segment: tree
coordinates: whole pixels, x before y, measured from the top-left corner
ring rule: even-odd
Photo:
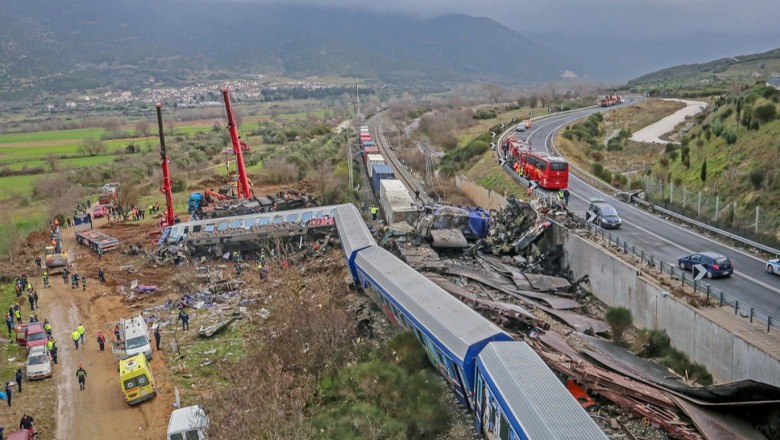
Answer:
[[[494,103],[498,103],[500,100],[504,92],[501,87],[495,84],[492,83],[483,85],[483,91],[488,95],[489,102]]]
[[[706,182],[707,178],[707,167],[706,158],[703,162],[701,169],[700,178],[702,182]]]
[[[59,170],[59,158],[50,152],[47,157],[46,162],[49,167],[50,171],[55,172]]]
[[[107,150],[106,144],[102,141],[93,137],[84,138],[79,146],[79,152],[84,156],[98,156],[96,155],[104,154]]]
[[[150,124],[148,120],[144,119],[143,119],[136,122],[135,127],[136,135],[139,137],[145,137],[149,136]]]
[[[605,314],[605,319],[611,328],[614,342],[620,345],[624,332],[633,324],[633,319],[631,311],[624,307],[610,307]]]
[[[113,119],[108,119],[103,122],[103,127],[105,131],[103,138],[114,139],[118,137],[121,130],[121,124],[119,120],[112,118]]]

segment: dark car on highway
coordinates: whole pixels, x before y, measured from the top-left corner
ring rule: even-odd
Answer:
[[[612,228],[616,229],[620,228],[622,224],[622,220],[613,206],[609,204],[603,199],[594,197],[589,199],[589,203],[588,212],[586,212],[586,218],[591,217],[590,213],[594,216],[593,223],[602,227],[603,228]]]
[[[679,268],[685,270],[693,270],[694,265],[702,265],[707,271],[705,276],[708,278],[723,277],[727,277],[732,275],[734,271],[734,265],[728,257],[714,252],[702,252],[680,257],[678,261]]]

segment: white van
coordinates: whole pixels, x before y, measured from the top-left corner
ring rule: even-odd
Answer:
[[[196,405],[178,409],[172,412],[169,420],[169,424],[167,432],[167,440],[207,440],[206,431],[208,427],[208,418],[202,406]]]
[[[121,339],[124,343],[124,348],[128,357],[141,353],[149,360],[153,359],[153,355],[148,328],[142,316],[140,315],[129,319],[120,319],[120,333]]]

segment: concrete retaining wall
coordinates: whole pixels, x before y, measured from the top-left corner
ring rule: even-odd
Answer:
[[[636,268],[618,258],[603,248],[573,233],[563,233],[563,239],[565,252],[564,261],[575,278],[589,274],[591,292],[600,300],[611,306],[623,306],[632,311],[635,325],[642,328],[665,329],[673,346],[687,354],[692,360],[706,366],[717,382],[721,383],[750,379],[780,386],[780,361],[747,340],[734,334],[696,309],[668,294],[665,288],[652,279],[639,273]]]
[[[471,200],[475,203],[475,205],[488,211],[492,209],[497,210],[503,209],[507,204],[507,199],[500,194],[485,188],[471,181],[462,175],[458,175],[456,178],[456,186]]]

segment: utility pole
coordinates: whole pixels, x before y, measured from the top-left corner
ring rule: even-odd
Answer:
[[[357,104],[357,115],[360,115],[360,101],[359,88],[359,84],[356,79],[356,86]]]
[[[352,194],[354,186],[353,181],[353,167],[352,144],[351,140],[352,134],[351,128],[349,125],[347,128],[347,134],[348,138],[347,143],[347,162],[348,170],[349,184],[347,196],[347,203],[351,202]]]

